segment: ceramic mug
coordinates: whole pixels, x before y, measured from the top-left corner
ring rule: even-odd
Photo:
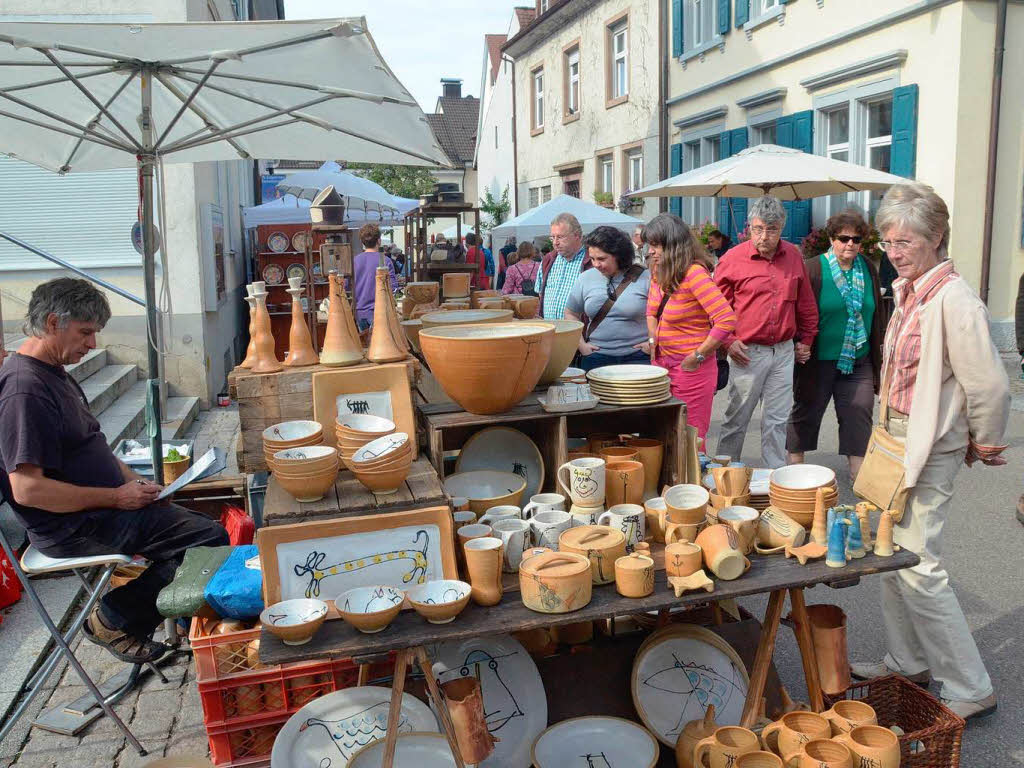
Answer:
[[[738,757],[734,764],[734,768],[784,768],[784,763],[780,757],[770,752],[760,750],[747,753]]]
[[[805,711],[794,711],[786,714],[763,729],[761,733],[761,738],[764,748],[783,757],[788,766],[789,760],[787,756],[799,750],[802,745],[813,740],[823,740],[831,737],[831,727],[829,721],[819,714]]]
[[[636,449],[638,453],[637,460],[644,464],[645,480],[644,498],[650,498],[657,495],[657,485],[660,478],[664,455],[664,444],[661,440],[642,438],[635,438],[631,437],[624,440],[626,447]]]
[[[470,503],[468,497],[452,497],[452,503],[454,511],[468,511],[470,508]]]
[[[857,727],[869,725],[877,725],[877,718],[875,710],[865,702],[854,700],[843,700],[837,702],[832,708],[822,714],[830,723],[833,737],[848,732]]]
[[[457,532],[459,544],[459,550],[462,550],[467,542],[473,539],[492,536],[492,529],[490,525],[478,523],[473,523],[462,526]]]
[[[693,765],[709,768],[732,768],[739,757],[747,753],[757,751],[760,746],[757,735],[748,729],[736,726],[724,726],[716,729],[713,734],[699,741],[694,749]]]
[[[753,550],[755,542],[760,513],[755,509],[744,506],[731,506],[719,511],[717,515],[718,522],[727,525],[734,530],[740,539],[744,554],[749,555]]]
[[[665,528],[664,540],[666,544],[678,542],[694,542],[701,531],[707,527],[707,522],[703,521],[695,524],[680,524],[667,522]]]
[[[566,500],[563,495],[554,493],[540,493],[532,496],[528,504],[523,507],[522,514],[523,519],[528,520],[534,513],[539,512],[555,510],[564,511]]]
[[[509,519],[520,519],[522,515],[520,507],[512,505],[498,505],[488,508],[485,512],[479,519],[478,523],[489,525],[500,520]]]
[[[844,745],[852,752],[854,766],[869,766],[873,768],[899,768],[901,755],[898,737],[891,730],[875,725],[864,725],[838,735],[833,740]]]
[[[626,550],[627,554],[632,552],[636,544],[646,538],[646,519],[643,507],[636,504],[622,503],[611,507],[599,516],[597,521],[597,525],[606,525],[623,533],[626,539]]]
[[[633,460],[610,462],[606,464],[605,481],[605,493],[606,503],[609,508],[622,503],[637,505],[642,504],[644,487],[644,468],[641,462]]]
[[[574,504],[570,508],[569,512],[572,518],[570,523],[570,527],[575,527],[583,525],[596,525],[598,518],[605,510],[603,505],[593,506],[586,506]]]
[[[701,486],[690,484],[680,484],[663,491],[662,495],[665,499],[668,511],[667,518],[671,522],[691,524],[701,523],[705,518],[709,497],[708,491]]]
[[[546,547],[557,551],[559,536],[571,526],[572,518],[569,513],[559,510],[550,510],[535,513],[529,523],[533,545],[537,547]]]
[[[836,741],[821,739],[816,739],[802,744],[794,752],[783,757],[783,764],[789,768],[853,768],[853,758],[850,749],[843,744]]]
[[[457,531],[465,526],[476,522],[476,514],[471,511],[468,510],[464,511],[457,511],[453,513],[453,520],[454,530]]]
[[[654,497],[647,499],[644,503],[647,529],[654,541],[661,543],[665,543],[665,532],[667,507],[664,498],[660,497]]]
[[[638,460],[638,449],[616,445],[603,448],[599,452],[599,456],[609,463],[621,461]]]
[[[568,494],[574,504],[586,506],[598,506],[603,505],[605,497],[605,463],[603,459],[597,458],[583,458],[570,461],[562,465],[557,472],[558,485]]]
[[[684,577],[692,575],[702,568],[702,548],[697,544],[690,542],[677,542],[666,545],[664,552],[664,565],[667,576],[676,577]]]
[[[756,549],[759,553],[766,554],[783,551],[786,546],[799,547],[805,543],[807,532],[801,525],[776,507],[769,506],[761,513],[758,525],[756,538],[757,544]]]
[[[503,550],[503,571],[507,573],[517,573],[523,558],[523,553],[530,545],[530,522],[514,518],[497,520],[492,527],[494,537],[502,540]]]
[[[742,552],[740,539],[732,528],[726,525],[719,524],[706,527],[696,538],[696,543],[701,546],[705,565],[714,575],[723,580],[732,580],[737,578],[749,569],[751,563]]]

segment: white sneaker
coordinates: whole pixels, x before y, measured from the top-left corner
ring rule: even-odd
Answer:
[[[997,701],[995,695],[993,694],[982,699],[970,701],[959,700],[941,699],[942,703],[957,715],[965,720],[986,716],[995,712],[997,708]]]
[[[898,671],[890,669],[882,660],[878,662],[850,663],[851,676],[859,680],[868,680],[895,674],[901,675],[917,685],[925,688],[929,685],[931,678],[929,669],[919,673],[908,675]]]

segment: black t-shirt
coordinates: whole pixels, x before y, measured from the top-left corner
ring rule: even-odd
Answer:
[[[13,498],[8,474],[22,464],[41,466],[45,477],[81,486],[114,488],[124,483],[120,465],[114,456],[96,418],[89,412],[85,395],[75,380],[60,367],[52,366],[27,355],[13,354],[8,357],[0,369],[0,490],[28,531],[32,544],[42,549],[58,544],[71,537],[86,518],[86,513],[59,514],[17,504]]]

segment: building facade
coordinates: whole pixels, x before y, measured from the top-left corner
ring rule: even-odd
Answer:
[[[501,51],[514,62],[515,150],[517,211],[523,212],[563,193],[615,207],[623,195],[659,178],[659,4],[650,0],[564,0],[538,6],[536,20],[506,41]],[[637,202],[626,212],[648,220],[660,210],[657,198]]]
[[[452,168],[433,168],[431,173],[438,182],[456,184],[468,203],[475,204],[478,198],[477,172],[474,161],[480,106],[480,100],[472,96],[462,94],[462,80],[457,78],[441,78],[442,92],[436,103],[434,112],[425,116],[438,142],[451,162]],[[463,218],[463,226],[474,224],[474,218],[467,213]],[[450,226],[451,220],[437,222],[444,228]]]
[[[951,207],[951,254],[960,272],[983,296],[982,273],[987,162],[997,3],[987,0],[880,0],[867,4],[840,3],[833,0],[670,0],[665,26],[670,40],[667,111],[670,175],[701,166],[758,143],[773,143],[876,168],[931,184]],[[1018,277],[1024,267],[1024,142],[1024,5],[1010,2],[1004,62],[988,302],[1001,348],[1012,348],[1012,317]],[[785,236],[796,242],[842,207],[855,205],[870,215],[877,209],[880,194],[855,193],[791,204]],[[674,198],[669,207],[693,224],[713,223],[734,238],[745,222],[746,201]]]

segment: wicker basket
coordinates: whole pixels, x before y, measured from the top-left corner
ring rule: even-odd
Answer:
[[[958,768],[960,764],[961,743],[965,722],[926,690],[898,675],[893,675],[853,684],[842,693],[834,696],[825,695],[826,707],[830,707],[838,701],[849,699],[863,701],[874,708],[880,726],[887,727],[897,725],[905,732],[899,739],[901,754],[900,768]]]

